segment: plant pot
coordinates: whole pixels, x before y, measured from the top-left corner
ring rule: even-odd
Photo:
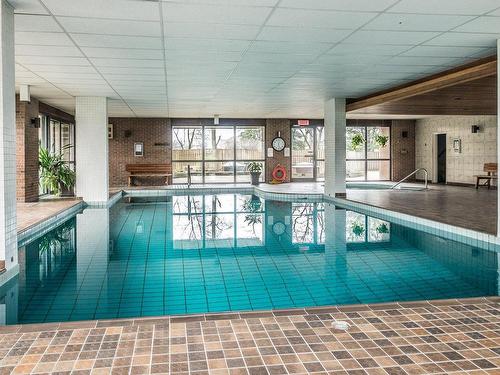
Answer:
[[[73,197],[74,195],[74,188],[72,187],[68,189],[69,188],[65,188],[67,187],[63,185],[61,188],[61,192],[60,196],[63,197]]]
[[[254,185],[259,185],[261,172],[250,172],[251,178],[251,184]]]

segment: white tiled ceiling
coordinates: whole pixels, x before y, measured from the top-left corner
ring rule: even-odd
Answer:
[[[102,95],[110,98],[109,109],[111,116],[132,116],[209,117],[219,113],[222,117],[291,117],[322,118],[324,101],[331,97],[358,97],[472,61],[495,53],[496,40],[500,38],[500,0],[206,0],[9,0],[16,12],[16,84],[31,84],[33,95],[59,108],[73,112],[75,95]]]

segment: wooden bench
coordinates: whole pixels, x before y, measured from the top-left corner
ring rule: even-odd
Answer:
[[[165,164],[126,164],[126,171],[130,173],[128,177],[128,185],[132,186],[133,181],[134,177],[165,177],[165,184],[169,184],[170,179],[172,175],[172,169],[171,165]]]
[[[491,186],[491,182],[492,180],[496,180],[498,179],[497,172],[498,168],[497,163],[485,163],[483,169],[487,174],[488,175],[476,175],[476,189],[478,189],[482,180],[485,180],[485,183],[481,186],[487,186],[489,190]]]

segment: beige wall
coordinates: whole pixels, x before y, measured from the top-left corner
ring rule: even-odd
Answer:
[[[428,170],[430,179],[434,177],[433,160],[433,140],[436,134],[447,133],[447,183],[474,184],[474,175],[482,174],[484,163],[497,161],[496,141],[497,135],[497,120],[496,116],[442,116],[417,120],[416,125],[416,168],[424,167]],[[456,137],[461,139],[461,153],[456,153],[453,149],[453,141]],[[471,130],[471,125],[478,125],[482,128],[479,133],[473,134]]]

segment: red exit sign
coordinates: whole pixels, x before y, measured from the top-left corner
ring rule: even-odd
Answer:
[[[308,126],[310,124],[309,120],[298,120],[297,122],[299,126]]]

